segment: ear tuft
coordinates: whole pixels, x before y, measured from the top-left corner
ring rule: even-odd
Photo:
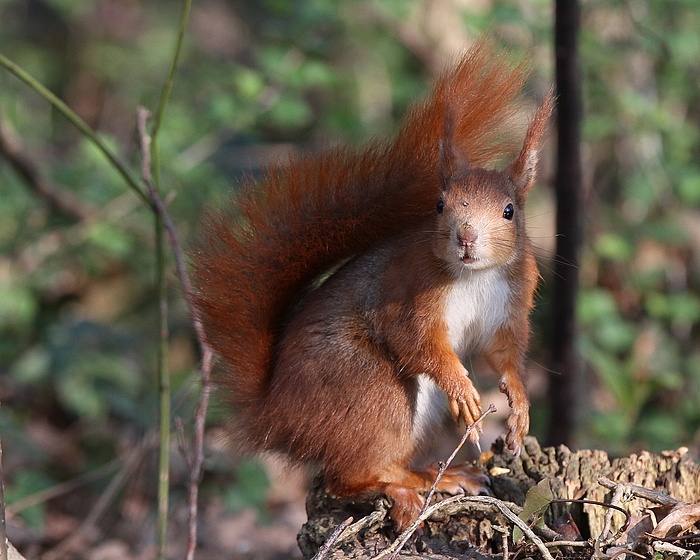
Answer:
[[[543,101],[528,128],[523,146],[519,155],[507,168],[506,172],[516,186],[520,195],[524,197],[533,185],[536,176],[540,145],[550,117],[554,107],[554,91],[552,87]]]
[[[441,184],[443,191],[447,190],[454,176],[468,167],[468,161],[466,156],[455,144],[455,123],[454,112],[449,104],[446,105],[444,118],[443,133],[438,145],[439,149],[439,169]]]

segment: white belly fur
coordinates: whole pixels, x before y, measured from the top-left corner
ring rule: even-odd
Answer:
[[[432,379],[426,375],[419,375],[417,379],[418,383],[418,387],[412,426],[412,438],[414,442],[421,443],[434,429],[435,425],[440,423],[446,408],[446,398],[444,393],[440,390]]]
[[[481,271],[467,271],[455,284],[447,296],[445,315],[450,341],[454,350],[461,359],[485,345],[506,318],[510,295],[510,290],[506,278],[498,270],[485,270]],[[414,413],[412,435],[414,441],[421,442],[441,419],[445,411],[446,397],[431,378],[421,374],[418,378],[418,389]]]
[[[489,341],[495,332],[506,321],[510,295],[510,288],[504,275],[499,269],[489,269],[485,270],[466,271],[455,283],[448,294],[445,307],[445,319],[451,344],[458,356],[464,360],[469,353],[479,350]]]

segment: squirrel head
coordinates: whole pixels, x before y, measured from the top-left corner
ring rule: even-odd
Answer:
[[[439,163],[441,186],[441,196],[437,203],[437,231],[444,242],[435,244],[436,255],[458,274],[467,269],[477,270],[503,266],[515,261],[522,252],[526,237],[524,210],[527,195],[535,182],[540,144],[553,108],[553,95],[550,91],[529,126],[519,155],[502,171],[470,167],[468,159],[454,143],[454,120],[448,106],[445,117],[444,133],[439,146]]]

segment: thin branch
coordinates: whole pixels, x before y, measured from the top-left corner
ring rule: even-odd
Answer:
[[[164,233],[161,216],[156,212],[154,218],[154,224],[156,243],[156,273],[157,289],[159,296],[159,321],[160,339],[157,352],[159,387],[159,425],[160,439],[159,462],[158,509],[157,558],[165,560],[165,549],[167,542],[167,530],[169,503],[169,486],[171,427],[171,392],[168,365],[169,332],[168,319],[168,303],[166,273],[166,263]]]
[[[615,490],[619,487],[623,489],[626,495],[645,499],[661,505],[672,505],[678,503],[678,500],[670,496],[664,491],[660,491],[647,488],[637,485],[629,483],[615,482],[605,477],[600,477],[597,482],[610,490]]]
[[[496,508],[510,521],[521,529],[524,535],[535,545],[546,560],[554,560],[541,538],[535,534],[531,528],[517,516],[517,514],[504,502],[496,498],[488,496],[468,496],[460,495],[447,498],[427,508],[411,525],[401,536],[409,532],[412,534],[422,523],[438,511],[452,505],[457,504],[476,503],[487,504]],[[381,560],[395,554],[403,545],[402,538],[399,538],[389,547],[373,558],[373,560]]]
[[[190,467],[190,478],[188,492],[188,506],[189,516],[187,560],[193,560],[197,537],[198,497],[199,485],[203,476],[204,454],[204,440],[206,417],[211,390],[211,370],[213,363],[213,353],[206,341],[202,325],[196,313],[193,318],[196,330],[202,331],[198,335],[203,355],[201,369],[201,378],[202,384],[199,402],[195,417],[194,450],[193,461]],[[188,304],[191,305],[191,298],[188,294]]]
[[[509,550],[509,541],[510,531],[507,527],[498,525],[494,525],[493,528],[496,532],[501,532],[502,554],[502,560],[509,560],[510,553]]]
[[[121,468],[102,493],[78,528],[59,544],[41,557],[45,560],[57,560],[66,557],[66,552],[72,548],[85,535],[90,533],[120,490],[136,470],[145,455],[153,446],[156,440],[154,432],[149,432],[138,445],[132,450],[124,461]]]
[[[95,214],[95,210],[77,199],[67,192],[60,189],[49,180],[39,171],[38,167],[21,148],[18,141],[10,132],[4,122],[0,121],[0,152],[19,176],[23,179],[26,184],[36,195],[47,203],[50,208],[72,219],[80,221],[85,220]]]
[[[160,172],[161,172],[159,141],[161,127],[163,122],[165,112],[173,85],[176,72],[180,58],[191,7],[192,0],[184,0],[177,39],[175,45],[175,49],[166,81],[164,82],[159,101],[155,114],[153,131],[151,136],[153,144],[152,148],[153,160],[153,184],[157,193],[162,193]]]
[[[429,503],[433,496],[436,490],[440,480],[453,460],[472,432],[484,419],[489,414],[496,412],[495,406],[491,403],[488,408],[475,422],[468,426],[462,438],[446,462],[441,462],[437,475],[431,487],[418,517],[418,519],[427,519],[424,516],[429,507]],[[403,532],[394,544],[398,544],[391,556],[389,560],[393,560],[414,532],[422,522],[417,523],[415,521],[409,528]]]
[[[183,250],[174,224],[161,197],[152,184],[150,173],[150,161],[149,138],[146,132],[146,122],[150,113],[141,107],[138,112],[138,125],[142,146],[142,173],[154,210],[159,216],[167,234],[176,265],[177,275],[182,287],[189,312],[193,322],[193,327],[200,346],[202,361],[200,368],[201,389],[199,402],[195,416],[194,447],[190,471],[190,480],[188,492],[188,503],[189,517],[187,559],[192,560],[196,546],[199,484],[203,474],[204,454],[203,450],[206,418],[211,391],[211,372],[214,360],[213,351],[207,342],[203,325],[198,311],[194,304],[192,284],[187,269]]]
[[[375,510],[371,513],[348,526],[336,540],[339,543],[346,541],[353,536],[365,528],[377,525],[385,520],[388,514],[388,510],[386,506],[387,502],[379,499],[375,506]]]
[[[449,466],[452,462],[471,434],[483,421],[488,415],[497,412],[495,406],[491,403],[485,412],[473,423],[467,427],[464,434],[459,442],[446,462],[441,462],[435,479],[429,491],[422,509],[421,513],[425,510],[437,489],[439,482]]]
[[[154,141],[157,141],[158,136],[163,120],[164,113],[171,93],[177,68],[179,61],[192,3],[192,0],[184,0],[183,9],[180,20],[180,25],[174,53],[171,64],[168,76],[163,86],[158,107],[155,114],[154,123],[152,134]],[[154,155],[158,150],[154,149]]]
[[[165,273],[165,260],[164,231],[162,214],[158,207],[163,206],[159,195],[153,185],[151,171],[151,139],[146,130],[146,123],[150,115],[147,109],[140,107],[137,112],[137,129],[141,154],[141,173],[143,182],[146,186],[151,206],[154,210],[154,233],[156,241],[156,284],[159,300],[159,325],[160,337],[157,355],[157,365],[159,384],[159,432],[160,436],[159,457],[157,536],[157,557],[161,559],[165,558],[165,549],[167,538],[167,528],[169,496],[169,479],[171,428],[171,395],[167,361],[169,335],[168,322],[168,303]]]
[[[2,442],[0,437],[0,560],[8,560],[8,553],[6,523],[6,515],[4,495],[4,477],[2,457]]]
[[[352,516],[350,516],[337,526],[323,545],[319,549],[312,559],[313,560],[324,560],[330,551],[330,550],[343,532],[354,520]]]
[[[123,178],[127,184],[144,203],[149,204],[148,198],[135,178],[126,166],[88,124],[54,94],[23,69],[0,53],[0,65],[9,71],[44,98],[86,137],[93,143]]]
[[[545,542],[544,544],[547,548],[572,547],[584,548],[592,546],[590,542],[586,540],[574,541],[567,541],[564,540],[560,541]]]
[[[598,537],[598,541],[602,543],[612,542],[615,538],[615,535],[608,541],[608,536],[612,533],[611,528],[613,515],[615,510],[611,507],[606,512],[604,519],[604,526],[601,533]],[[609,503],[617,509],[622,509],[617,507],[617,504],[622,502],[625,492],[624,487],[621,485],[615,488],[613,496]],[[630,520],[629,514],[623,510],[626,516],[626,519],[625,528]]]
[[[74,478],[55,485],[51,487],[29,495],[14,502],[7,506],[7,512],[13,515],[25,509],[47,502],[47,501],[71,492],[84,485],[99,479],[105,476],[116,469],[123,460],[117,458],[91,471],[82,474]]]

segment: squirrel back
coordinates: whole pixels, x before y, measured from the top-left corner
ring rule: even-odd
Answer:
[[[409,110],[397,135],[391,142],[374,142],[358,153],[343,147],[320,154],[311,154],[266,171],[262,179],[245,183],[234,196],[230,207],[208,213],[200,241],[191,257],[196,302],[209,342],[222,360],[214,381],[225,389],[228,402],[239,410],[255,407],[264,393],[274,362],[275,341],[286,313],[316,278],[349,258],[362,253],[396,233],[410,229],[433,213],[441,188],[438,151],[445,129],[445,117],[448,105],[453,123],[453,141],[472,166],[489,165],[509,152],[511,145],[501,133],[517,109],[516,98],[527,76],[525,64],[513,65],[504,57],[495,54],[489,41],[481,41],[467,51],[454,67],[439,77],[429,97]]]

